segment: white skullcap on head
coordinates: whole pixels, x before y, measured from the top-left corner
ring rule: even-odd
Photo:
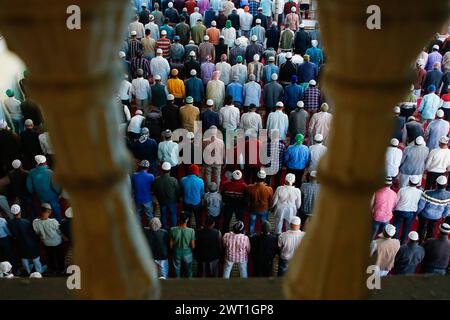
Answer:
[[[137,35],[137,31],[133,30],[133,32],[132,30],[130,34],[132,35],[130,36],[136,36]]]
[[[9,273],[11,271],[12,267],[11,263],[7,261],[5,261],[0,263],[0,273],[5,274],[5,273]]]
[[[45,156],[41,155],[36,155],[34,159],[35,159],[36,163],[39,165],[45,163],[47,161]]]
[[[214,101],[212,99],[208,99],[206,103],[208,106],[213,106],[214,105]]]
[[[209,36],[207,35],[205,35],[204,38],[205,41],[208,41],[209,40]]]
[[[168,162],[164,162],[162,165],[162,170],[167,171],[171,170],[171,164]]]
[[[259,54],[255,54],[253,57],[254,62],[255,61],[259,61],[260,57]]]
[[[172,8],[173,7],[173,3],[171,2],[169,2],[168,5],[169,8]]]
[[[197,75],[197,71],[194,69],[193,68],[190,72],[191,75],[193,76]]]
[[[274,72],[271,76],[271,79],[274,81],[278,80],[278,75],[275,73]]]
[[[5,120],[1,119],[3,120],[0,120],[0,129],[5,129],[7,128],[7,124]]]
[[[432,48],[438,50],[440,49],[439,45],[435,44],[435,46],[434,44]]]
[[[293,185],[295,182],[296,178],[294,174],[290,173],[286,175],[285,180],[291,185]]]
[[[295,216],[291,218],[290,223],[291,225],[295,225],[297,226],[301,225],[301,219],[297,216]]]
[[[311,171],[310,173],[310,177],[316,178],[317,176],[317,171]]]
[[[237,45],[240,45],[240,40],[238,37],[235,41],[236,46]]]
[[[422,136],[418,136],[415,140],[415,143],[418,145],[425,145],[425,142],[423,137]]]
[[[232,174],[233,179],[236,180],[240,180],[242,177],[242,172],[239,170],[235,170]]]
[[[415,231],[411,231],[410,233],[409,231],[408,238],[413,241],[417,241],[419,240],[419,236],[417,232]]]
[[[292,8],[291,6],[291,11],[294,12],[296,12],[296,8],[294,5]]]
[[[314,141],[319,142],[323,142],[323,140],[324,138],[322,134],[316,134],[314,137]]]
[[[190,51],[189,55],[192,57],[195,57],[196,55],[197,54],[193,51]]]
[[[162,54],[163,52],[164,51],[160,48],[158,48],[156,52],[158,54]]]
[[[255,81],[256,79],[255,75],[254,74],[250,74],[248,78],[250,82],[251,81]]]
[[[65,217],[68,218],[73,218],[73,211],[71,207],[70,207],[66,209],[65,213]]]
[[[154,80],[161,80],[161,76],[159,75],[155,75],[154,78]]]
[[[314,47],[317,47],[318,45],[318,41],[315,39],[311,41],[311,45]]]
[[[284,107],[284,106],[283,102],[280,101],[276,103],[276,107]]]
[[[395,114],[400,114],[400,110],[401,112],[400,107],[396,106],[396,108],[395,106],[393,110]]]
[[[436,183],[442,186],[446,185],[447,183],[447,179],[446,177],[442,175],[443,176],[439,176],[436,180]]]
[[[168,94],[166,99],[169,101],[171,101],[175,99],[174,95],[173,94],[169,94],[169,96]]]
[[[13,215],[18,215],[21,211],[21,207],[19,205],[15,204],[11,206],[10,210]]]
[[[187,139],[191,139],[190,140],[195,138],[195,134],[192,132],[188,132],[186,136]]]
[[[258,36],[254,35],[251,37],[251,41],[255,42],[256,40],[257,42],[257,37]]]
[[[126,57],[126,53],[122,51],[120,51],[119,54],[119,58],[123,58]]]
[[[302,22],[299,26],[299,28],[305,28],[305,26]]]
[[[217,24],[215,20],[214,19],[211,23],[212,26],[216,26]]]
[[[161,35],[167,35],[167,31],[166,30],[162,30],[161,33]]]
[[[449,138],[446,136],[442,136],[439,141],[440,144],[448,144],[449,142]]]
[[[275,57],[274,56],[270,56],[268,59],[269,62],[274,62],[275,61]]]
[[[450,233],[450,225],[446,223],[444,223],[439,226],[439,230],[441,233],[448,234]]]
[[[309,81],[309,85],[314,86],[317,84],[315,80],[313,80],[313,79]]]
[[[25,126],[28,126],[33,125],[33,120],[29,119],[26,119],[24,123]]]
[[[419,176],[415,175],[409,177],[409,182],[415,185],[419,184],[421,179]]]
[[[297,107],[302,108],[304,108],[304,102],[302,101],[298,101],[297,103]]]
[[[384,229],[385,233],[389,236],[392,237],[394,236],[396,232],[396,228],[391,224],[387,224]]]
[[[143,111],[141,110],[137,110],[135,114],[138,115],[143,115]]]
[[[12,167],[15,169],[21,168],[20,167],[22,164],[20,160],[17,159],[12,162]]]
[[[292,53],[291,52],[287,52],[285,56],[287,59],[291,59],[292,57]]]
[[[261,19],[256,19],[256,24],[261,24]]]
[[[30,278],[42,278],[42,274],[38,272],[34,272],[30,274]]]
[[[390,144],[393,146],[398,147],[399,143],[399,140],[395,138],[394,138],[390,140]]]
[[[264,170],[260,170],[257,174],[257,177],[261,179],[265,179],[267,175],[265,171]]]
[[[444,111],[441,109],[440,109],[436,112],[436,116],[439,118],[443,118],[444,116]]]

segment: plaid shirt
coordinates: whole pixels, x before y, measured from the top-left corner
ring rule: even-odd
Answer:
[[[300,210],[301,213],[308,215],[308,216],[312,214],[314,203],[320,189],[319,184],[315,183],[305,183],[301,185],[302,203]]]
[[[272,163],[268,164],[268,168],[270,168],[270,170],[266,170],[266,171],[268,175],[272,175],[277,174],[279,170],[283,167],[284,156],[286,149],[286,147],[283,141],[279,141],[278,145],[274,143],[269,143],[268,146],[268,153],[269,159],[272,159],[272,153],[274,162],[272,165]]]
[[[223,240],[226,256],[225,254],[225,259],[230,262],[240,263],[248,261],[248,255],[250,251],[250,241],[247,235],[241,234],[236,234],[232,232],[229,232],[224,235]]]
[[[249,13],[253,16],[257,15],[257,10],[260,5],[258,2],[254,1],[250,0],[252,1],[249,1]]]
[[[320,90],[316,87],[309,87],[305,90],[304,95],[304,99],[305,109],[310,110],[318,110],[320,106]]]

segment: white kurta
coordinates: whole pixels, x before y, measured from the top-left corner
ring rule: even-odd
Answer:
[[[281,234],[282,230],[283,220],[286,225],[286,230],[288,230],[290,221],[292,217],[296,216],[297,212],[301,205],[301,191],[293,186],[279,186],[276,190],[273,199],[273,205],[276,223],[276,228],[275,230],[277,234]]]
[[[280,110],[276,110],[278,111],[272,112],[270,113],[268,117],[267,124],[267,129],[269,134],[270,134],[272,130],[278,130],[280,139],[284,141],[286,139],[287,131],[288,133],[289,121],[288,116]]]
[[[320,160],[327,151],[327,147],[320,143],[321,144],[316,144],[312,145],[309,147],[310,153],[310,161],[309,172],[316,171],[317,171],[317,167]]]
[[[225,87],[224,83],[220,80],[210,80],[207,85],[206,90],[206,99],[212,99],[214,102],[215,110],[220,110],[223,106],[225,95]]]
[[[331,114],[327,112],[318,112],[311,117],[310,124],[310,129],[309,131],[312,138],[317,134],[321,134],[323,136],[324,140],[323,140],[325,145],[326,144],[328,135],[329,135],[332,119],[332,114]],[[312,143],[312,141],[314,139],[310,139]]]
[[[401,149],[394,147],[391,146],[387,149],[385,162],[386,176],[392,177],[396,177],[398,175],[399,171],[399,166],[400,166],[403,153]]]
[[[161,76],[161,83],[165,85],[167,81],[170,71],[170,66],[167,60],[161,56],[156,56],[158,57],[153,58],[150,63],[150,67],[153,78],[156,74]]]
[[[223,85],[227,85],[230,83],[231,79],[231,66],[229,63],[225,62],[220,62],[215,64],[216,71],[220,71],[221,72],[219,80],[220,80],[225,84]]]

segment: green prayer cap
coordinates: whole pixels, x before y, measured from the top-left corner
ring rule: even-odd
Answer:
[[[13,97],[14,95],[14,91],[12,89],[8,89],[6,92],[6,95],[9,97]]]
[[[239,62],[243,62],[243,57],[242,56],[238,56],[236,61]]]
[[[300,133],[298,134],[297,134],[295,138],[296,144],[302,144],[304,140],[304,135]]]

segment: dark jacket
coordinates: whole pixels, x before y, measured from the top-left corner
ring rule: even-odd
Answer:
[[[219,259],[221,256],[222,249],[221,240],[221,233],[217,229],[203,228],[197,231],[196,240],[195,257],[198,262],[210,262]]]
[[[14,218],[8,222],[8,227],[11,233],[13,238],[17,241],[21,258],[26,259],[33,259],[39,257],[39,239],[36,235],[33,229],[31,224],[28,220],[21,218],[20,219]]]
[[[152,255],[154,260],[164,260],[168,259],[168,250],[169,238],[167,230],[161,229],[155,231],[145,228],[144,233],[151,250]]]
[[[168,129],[172,131],[173,131],[181,127],[181,125],[179,119],[179,110],[178,106],[174,104],[171,104],[166,106],[162,109],[163,129],[163,130],[167,130]]]
[[[414,274],[417,267],[421,262],[425,256],[425,252],[424,248],[416,243],[409,243],[401,246],[395,258],[394,270],[396,274]]]
[[[296,32],[294,39],[294,52],[303,56],[305,55],[307,49],[311,47],[311,37],[309,33],[304,30],[301,29]]]

